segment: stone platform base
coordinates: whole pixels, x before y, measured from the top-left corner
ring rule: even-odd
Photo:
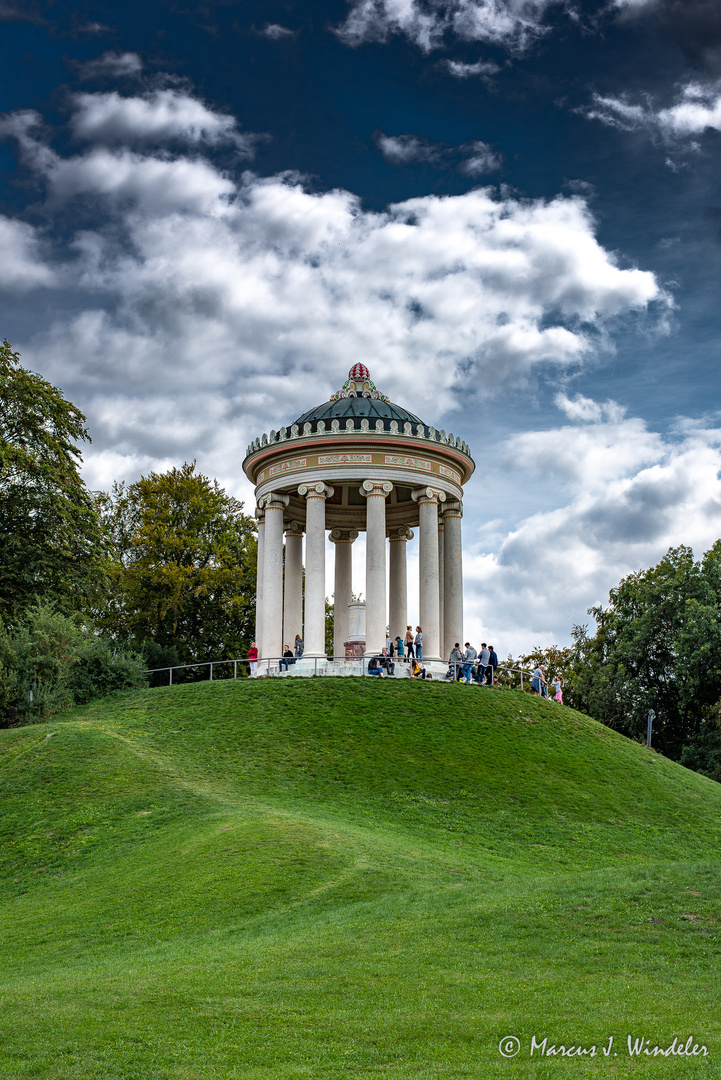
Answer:
[[[304,658],[288,666],[288,670],[279,670],[277,661],[269,665],[261,659],[255,677],[283,678],[288,677],[311,677],[315,675],[326,677],[361,677],[378,679],[378,676],[368,676],[366,670],[367,662],[347,660],[330,661],[323,658],[316,660]],[[421,661],[433,681],[443,681],[449,664],[437,661]],[[407,662],[395,663],[394,676],[389,676],[385,671],[379,679],[391,678],[409,680],[409,666]]]

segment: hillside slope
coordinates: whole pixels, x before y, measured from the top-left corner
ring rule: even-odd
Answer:
[[[720,788],[568,709],[515,692],[366,680],[230,681],[137,692],[88,707],[51,724],[0,733],[3,998],[0,1078],[151,1080],[240,1077],[459,1077],[597,1075],[631,1076],[649,1068],[650,1057],[628,1056],[628,1034],[667,1046],[675,1036],[705,1044],[709,1054],[675,1058],[667,1079],[718,1074],[721,1026],[717,1017]],[[529,1049],[546,1034],[549,1044],[597,1046],[579,1062]],[[505,1034],[519,1037],[520,1053],[507,1061],[497,1047]],[[600,1051],[615,1036],[608,1059]]]

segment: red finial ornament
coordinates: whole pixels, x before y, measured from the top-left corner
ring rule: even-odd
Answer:
[[[348,375],[349,379],[355,382],[362,382],[369,379],[369,370],[363,363],[356,363],[351,368]]]

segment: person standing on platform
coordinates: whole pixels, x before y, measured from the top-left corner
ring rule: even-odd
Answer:
[[[415,655],[417,660],[422,660],[423,646],[423,635],[421,626],[416,626],[416,633],[414,642],[415,648]]]
[[[256,673],[258,664],[258,650],[256,642],[252,642],[248,652],[248,659],[250,662],[250,674],[253,675]]]
[[[466,684],[470,685],[471,679],[471,673],[473,666],[478,654],[474,647],[467,641],[465,644],[465,652],[463,656],[463,665],[461,671],[461,677],[465,679]]]
[[[487,681],[489,685],[495,685],[495,681],[496,670],[498,666],[498,658],[493,645],[489,644],[489,660],[487,670]]]
[[[414,637],[412,629],[408,624],[405,636],[405,641],[406,653],[409,659],[409,660],[414,657]]]
[[[304,650],[304,642],[300,635],[296,633],[294,645],[294,650],[295,658],[298,659],[302,657]]]
[[[463,655],[460,648],[460,643],[457,642],[451,651],[449,661],[449,676],[452,672],[452,676],[455,681],[460,680],[460,673],[463,660]]]
[[[478,670],[478,679],[481,684],[486,684],[487,680],[487,670],[490,659],[490,650],[484,641],[481,646],[481,650],[479,655]]]

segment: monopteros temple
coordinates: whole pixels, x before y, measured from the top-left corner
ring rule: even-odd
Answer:
[[[424,637],[423,662],[432,667],[447,659],[455,641],[463,642],[462,492],[475,467],[468,446],[459,438],[428,425],[378,392],[364,364],[355,364],[342,390],[286,427],[257,439],[250,445],[242,468],[255,487],[258,527],[258,560],[256,638],[261,658],[276,659],[298,633],[305,641],[304,659],[332,674],[331,659],[326,663],[325,630],[326,533],[335,546],[334,603],[334,660],[338,666],[347,655],[353,590],[366,596],[364,655],[377,655],[385,644],[388,629],[392,638],[404,635],[407,623],[406,546],[418,532],[420,621]],[[361,531],[366,533],[365,581],[352,581],[351,547]]]

